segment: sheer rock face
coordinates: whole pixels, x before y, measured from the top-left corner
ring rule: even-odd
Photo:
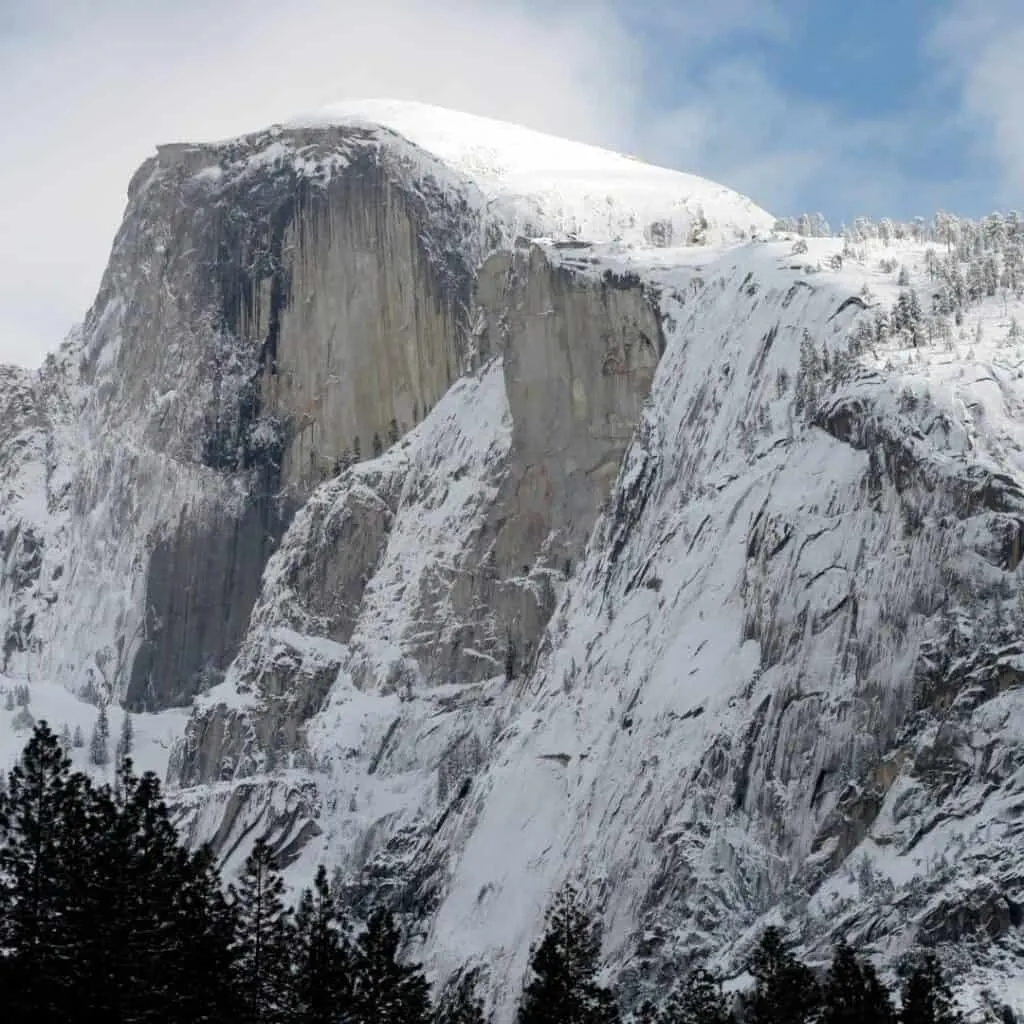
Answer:
[[[482,350],[503,352],[506,391],[512,417],[513,464],[499,498],[498,515],[504,519],[495,539],[495,558],[502,575],[514,574],[530,552],[544,547],[554,568],[578,562],[600,506],[608,494],[647,397],[665,343],[657,309],[637,279],[622,279],[610,274],[596,282],[581,280],[536,248],[494,257],[482,270],[478,290]]]
[[[439,981],[479,961],[500,1020],[507,1020],[550,892],[569,877],[580,881],[606,926],[605,956],[630,1000],[639,1000],[698,954],[736,971],[760,922],[781,919],[813,959],[840,933],[889,962],[918,943],[939,946],[966,988],[995,987],[1021,949],[1024,894],[1019,856],[1024,746],[1021,555],[1024,550],[1024,394],[991,308],[984,341],[921,349],[876,334],[874,314],[893,305],[899,288],[874,262],[841,265],[839,240],[812,240],[796,260],[791,238],[739,246],[695,205],[666,200],[664,215],[648,220],[585,191],[580,224],[608,226],[600,244],[586,244],[535,195],[520,203],[381,127],[355,124],[275,130],[222,145],[165,147],[137,173],[101,291],[84,325],[37,375],[0,367],[0,672],[143,708],[191,707],[167,769],[179,822],[192,842],[212,841],[230,872],[258,834],[273,841],[295,884],[307,884],[319,859],[346,871],[357,908],[384,897],[417,920],[416,947]],[[923,295],[925,255],[910,244],[899,256]],[[504,163],[477,139],[471,160],[490,175]],[[671,249],[668,236],[717,244]]]
[[[392,151],[379,148],[370,133],[353,128],[310,133],[273,131],[218,146],[165,147],[136,173],[125,218],[96,307],[104,318],[116,306],[118,329],[92,330],[86,367],[100,380],[105,422],[111,426],[145,424],[144,441],[168,454],[223,470],[246,468],[273,446],[282,484],[304,492],[335,468],[334,460],[356,444],[369,456],[374,434],[385,440],[392,420],[409,425],[418,406],[421,416],[443,394],[459,371],[473,255],[463,243],[470,215],[457,202],[414,182]]]
[[[348,672],[360,692],[411,693],[481,684],[497,675],[518,676],[535,662],[543,633],[565,579],[581,556],[644,404],[664,341],[655,303],[637,281],[575,279],[535,246],[487,260],[478,278],[473,357],[480,370],[459,384],[415,433],[369,465],[358,466],[318,489],[303,508],[273,561],[229,684],[260,705],[228,730],[215,729],[199,714],[177,762],[183,784],[195,786],[220,775],[226,759],[235,774],[249,775],[262,764],[266,746],[290,748],[328,697],[332,672]],[[310,633],[329,644],[312,652],[325,662],[314,670],[302,650]],[[469,391],[479,406],[476,422],[465,414]],[[253,741],[244,755],[237,746],[243,733]],[[207,717],[219,721],[221,705],[213,704]]]
[[[244,632],[267,558],[304,495],[348,460],[378,452],[431,407],[456,378],[464,354],[469,274],[464,251],[453,247],[460,210],[446,215],[428,208],[429,199],[400,182],[400,173],[357,132],[283,135],[275,144],[300,151],[313,168],[307,177],[286,161],[269,172],[251,164],[267,162],[267,139],[258,137],[240,146],[201,155],[176,154],[166,170],[161,157],[140,201],[151,211],[156,188],[166,234],[187,257],[187,268],[167,268],[171,279],[182,284],[183,320],[204,314],[169,368],[145,346],[126,346],[117,376],[128,381],[160,381],[182,357],[200,367],[196,386],[209,392],[199,409],[203,421],[179,432],[180,443],[194,439],[188,456],[222,473],[245,476],[247,492],[233,515],[189,515],[158,541],[149,562],[145,602],[152,622],[133,662],[126,699],[135,705],[179,703],[228,665]],[[168,322],[161,309],[141,309],[143,322]],[[188,389],[172,406],[197,411]],[[194,189],[204,190],[198,211]]]
[[[127,212],[94,308],[63,358],[84,406],[65,437],[55,439],[42,402],[31,427],[72,479],[73,507],[60,527],[68,549],[60,569],[77,582],[92,572],[101,593],[92,608],[80,589],[64,588],[43,608],[14,607],[5,633],[10,671],[58,676],[77,689],[106,691],[138,709],[181,704],[220,676],[237,651],[256,597],[263,568],[299,504],[312,488],[355,454],[368,457],[426,413],[458,375],[465,350],[473,226],[457,196],[441,196],[362,130],[268,133],[221,146],[165,147],[136,173]],[[23,382],[4,391],[28,402],[35,385]],[[24,537],[32,525],[21,515],[6,535]],[[45,482],[29,479],[31,486],[45,503]],[[30,656],[28,631],[36,638],[37,660]],[[52,518],[37,534],[54,531]]]

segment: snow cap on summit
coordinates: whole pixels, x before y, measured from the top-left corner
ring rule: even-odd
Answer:
[[[695,175],[660,167],[620,153],[550,135],[510,123],[412,101],[371,99],[339,102],[287,122],[286,128],[308,128],[357,125],[383,128],[398,135],[468,179],[494,199],[526,199],[542,215],[549,211],[573,212],[586,241],[670,244],[729,241],[771,231],[775,219],[746,196]],[[603,217],[584,214],[599,203],[605,208]],[[611,209],[617,209],[623,216],[607,217]],[[687,234],[680,238],[680,228],[687,226]],[[692,215],[680,224],[684,212]]]

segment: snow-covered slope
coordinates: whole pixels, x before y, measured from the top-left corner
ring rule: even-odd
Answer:
[[[475,959],[489,967],[495,1005],[507,1016],[549,893],[567,877],[582,878],[606,921],[608,963],[638,997],[694,955],[715,955],[725,971],[737,968],[752,928],[781,919],[815,958],[846,933],[892,966],[917,943],[938,944],[956,965],[966,998],[980,1007],[1013,1000],[1019,863],[1011,848],[1022,743],[1017,605],[1024,499],[1019,481],[1021,376],[1014,318],[1024,310],[1011,295],[980,301],[959,331],[938,314],[926,318],[933,342],[878,325],[911,289],[927,294],[926,245],[863,243],[841,264],[842,240],[811,240],[806,254],[790,239],[717,251],[547,247],[543,259],[572,273],[580,289],[636,274],[658,297],[668,340],[649,403],[582,562],[567,576],[540,560],[529,570],[555,611],[534,658],[508,681],[500,631],[472,644],[480,675],[424,657],[423,632],[438,648],[463,635],[465,610],[453,605],[485,533],[475,519],[506,458],[506,402],[480,399],[498,381],[496,364],[446,398],[401,448],[320,488],[271,563],[243,656],[191,727],[184,778],[200,794],[202,749],[224,755],[203,733],[228,736],[236,788],[252,789],[283,726],[297,738],[305,803],[253,799],[261,823],[288,849],[308,821],[319,826],[292,870],[301,879],[321,857],[392,886],[433,914],[421,948],[439,979]],[[334,586],[374,565],[344,638],[315,595],[324,578]],[[376,505],[388,516],[365,561],[347,567],[328,538],[341,536],[365,553],[365,512]],[[447,424],[471,423],[479,455],[468,459],[470,438]],[[319,691],[311,717],[294,710]],[[241,716],[222,734],[223,707]],[[520,360],[514,335],[504,360]],[[303,580],[311,553],[321,564]],[[506,365],[506,394],[518,393]]]
[[[123,727],[124,710],[113,705],[108,714],[110,735],[107,747],[111,762],[99,769],[90,762],[89,745],[97,724],[98,712],[95,705],[79,698],[57,684],[38,681],[28,684],[0,676],[0,771],[6,773],[18,760],[36,722],[46,721],[56,734],[72,741],[69,751],[74,769],[89,772],[106,783],[113,781],[117,741]],[[161,778],[165,777],[172,750],[185,728],[188,713],[181,708],[153,714],[131,715],[132,744],[130,753],[136,773],[152,771]],[[27,704],[23,707],[19,699],[27,698]]]
[[[771,231],[773,219],[744,196],[700,177],[650,165],[636,158],[577,143],[499,121],[410,101],[364,100],[335,104],[291,122],[292,127],[347,125],[384,126],[412,142],[417,148],[434,156],[451,171],[473,182],[485,195],[488,209],[527,235],[659,245],[735,240]]]
[[[1017,302],[980,308],[964,341],[917,349],[902,336],[865,343],[862,325],[893,306],[900,290],[874,250],[866,263],[825,270],[844,244],[812,241],[809,254],[794,259],[789,241],[745,248],[694,265],[693,255],[664,253],[646,269],[673,324],[646,413],[590,548],[549,627],[549,654],[520,690],[500,747],[469,793],[461,827],[448,819],[441,843],[458,850],[428,945],[445,971],[479,948],[516,978],[547,894],[566,877],[583,877],[606,918],[608,955],[640,994],[672,964],[703,953],[717,955],[724,970],[738,970],[745,932],[764,918],[784,921],[817,957],[842,933],[894,964],[916,942],[971,951],[954,957],[961,983],[1001,990],[1021,951],[1015,925],[1021,872],[1014,852],[1022,749],[1019,628],[1021,492],[1020,352],[1009,334]],[[895,252],[924,294],[923,248]],[[646,257],[635,253],[628,265],[643,272]]]
[[[489,999],[506,1022],[551,889],[576,877],[605,921],[607,967],[638,1000],[699,954],[731,973],[762,923],[780,920],[813,959],[845,933],[890,965],[919,943],[939,947],[982,1020],[1013,1004],[1024,896],[1017,846],[1024,740],[1021,558],[1024,547],[1023,233],[1015,219],[866,230],[843,241],[771,233],[768,216],[728,190],[617,156],[434,108],[376,103],[342,107],[238,141],[164,149],[138,172],[104,285],[83,330],[39,376],[6,372],[0,386],[0,559],[1,688],[30,680],[30,713],[87,722],[89,701],[108,699],[136,708],[145,756],[157,765],[173,732],[166,773],[183,828],[194,841],[212,840],[230,871],[258,833],[268,835],[299,885],[322,859],[347,873],[355,900],[390,897],[416,922],[411,942],[440,985],[464,964],[484,964]]]

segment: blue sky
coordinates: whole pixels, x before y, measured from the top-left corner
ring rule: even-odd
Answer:
[[[973,216],[1024,204],[1024,0],[511,0],[218,0],[0,0],[0,104],[4,111],[4,156],[0,164],[0,360],[36,365],[84,313],[96,291],[133,169],[162,141],[225,138],[341,99],[363,96],[410,98],[456,107],[626,151],[720,181],[748,194],[777,215],[820,210],[836,226],[858,214],[907,218],[945,208]]]
[[[929,214],[942,207],[972,216],[1024,201],[1021,165],[995,129],[1024,105],[1023,77],[1014,54],[1024,53],[1024,5],[996,0],[789,0],[773,3],[718,0],[724,11],[698,42],[683,48],[657,17],[638,16],[635,22],[645,41],[650,96],[669,114],[674,106],[703,108],[712,123],[688,146],[695,170],[746,191],[775,212],[821,211],[836,225],[857,215],[900,218]],[[651,141],[651,148],[677,163],[685,144],[673,153],[671,136]]]

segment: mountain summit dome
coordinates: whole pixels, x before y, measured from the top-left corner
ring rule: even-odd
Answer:
[[[775,219],[742,194],[695,175],[651,165],[639,159],[587,144],[571,141],[511,123],[412,101],[370,99],[340,102],[288,122],[286,128],[342,126],[379,127],[396,133],[482,190],[489,203],[513,209],[551,237],[571,234],[587,241],[671,245],[699,239],[704,242],[734,241],[770,231]]]

